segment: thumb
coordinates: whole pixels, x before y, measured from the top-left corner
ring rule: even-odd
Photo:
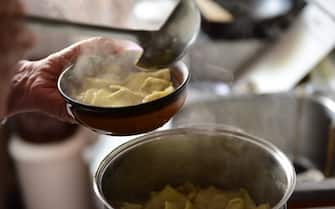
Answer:
[[[51,66],[55,73],[57,74],[61,73],[64,69],[74,63],[76,59],[77,59],[80,53],[80,45],[78,44],[74,44],[76,45],[72,45],[62,50],[50,55],[46,58],[45,59]]]
[[[99,37],[94,37],[76,43],[62,50],[52,54],[48,56],[45,60],[58,72],[55,73],[60,73],[67,67],[74,63],[81,53],[82,47],[87,45],[88,46],[96,44],[96,42],[99,42],[99,40],[105,40]]]

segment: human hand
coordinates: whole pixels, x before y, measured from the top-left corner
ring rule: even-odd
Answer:
[[[38,61],[22,61],[18,63],[15,74],[11,82],[8,106],[7,111],[7,116],[11,116],[21,112],[28,112],[41,111],[60,120],[74,123],[74,119],[67,113],[65,101],[58,91],[57,86],[57,79],[61,72],[66,69],[69,65],[73,64],[76,60],[83,52],[88,53],[94,53],[114,55],[119,55],[130,50],[136,50],[141,51],[141,48],[137,45],[131,42],[125,41],[119,41],[103,38],[93,38],[79,42],[69,47]]]

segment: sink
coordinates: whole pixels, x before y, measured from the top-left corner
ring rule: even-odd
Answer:
[[[183,109],[175,116],[171,122],[171,127],[179,127],[203,124],[221,124],[236,127],[251,134],[265,139],[271,142],[287,154],[292,161],[298,174],[298,181],[319,181],[326,177],[335,176],[334,148],[335,132],[334,126],[335,114],[335,102],[327,97],[319,96],[311,96],[301,95],[294,93],[281,93],[279,94],[251,95],[229,96],[214,97],[187,103]]]

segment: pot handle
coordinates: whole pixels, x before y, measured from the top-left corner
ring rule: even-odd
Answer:
[[[301,208],[324,207],[335,206],[335,178],[330,178],[323,181],[317,182],[308,182],[300,184],[297,185],[295,190],[288,202],[288,208],[291,209]]]

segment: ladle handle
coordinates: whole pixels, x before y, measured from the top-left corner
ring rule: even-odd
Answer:
[[[41,27],[45,30],[46,28],[52,30],[63,30],[67,32],[70,32],[75,35],[77,34],[82,36],[85,35],[89,37],[92,36],[97,36],[112,37],[114,38],[119,35],[124,38],[134,41],[139,44],[139,39],[143,33],[147,33],[147,31],[136,30],[132,30],[119,28],[115,28],[107,26],[89,24],[85,23],[69,21],[60,19],[43,17],[36,16],[30,15],[25,15],[24,20],[29,26],[34,27]]]

